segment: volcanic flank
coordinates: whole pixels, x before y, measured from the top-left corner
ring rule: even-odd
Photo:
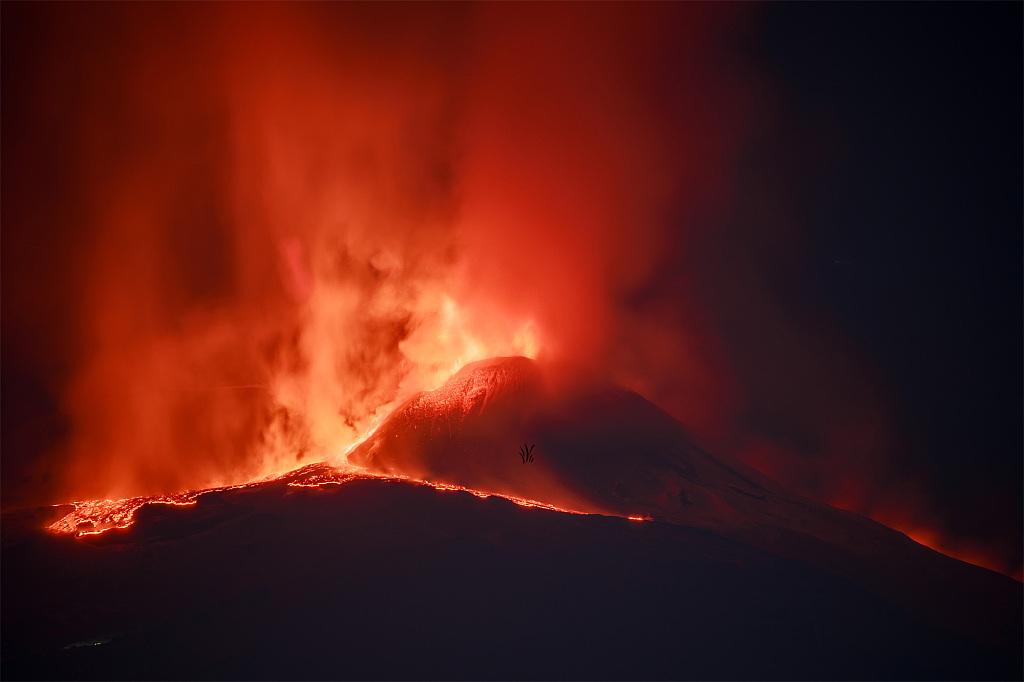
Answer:
[[[437,390],[417,394],[390,414],[375,432],[349,454],[349,462],[384,473],[397,473],[503,494],[535,499],[566,508],[623,516],[647,516],[661,520],[687,522],[715,520],[752,513],[748,499],[767,503],[769,491],[784,492],[778,485],[739,463],[728,465],[699,448],[682,425],[637,394],[603,382],[587,381],[558,386],[530,358],[510,357],[470,363]],[[517,448],[524,443],[535,445],[534,460],[528,464],[517,457]]]
[[[467,365],[439,389],[414,396],[388,416],[375,432],[349,454],[349,461],[383,473],[401,472],[418,478],[544,502],[565,509],[668,522],[710,531],[783,557],[795,559],[860,584],[907,609],[937,621],[952,630],[1012,648],[1019,644],[1021,629],[1019,604],[1005,601],[1006,586],[1019,590],[1019,583],[942,555],[875,521],[806,498],[739,462],[728,462],[703,450],[683,425],[638,394],[598,380],[564,384],[550,378],[536,362],[524,357],[495,358]],[[524,463],[517,454],[518,445],[535,444],[535,462]],[[974,586],[965,592],[960,585],[966,578]]]
[[[4,678],[129,679],[157,678],[278,679],[414,678],[421,679],[1020,679],[1022,585],[1003,575],[941,555],[876,522],[805,499],[757,472],[704,451],[682,425],[639,395],[598,380],[564,381],[564,375],[524,357],[470,363],[438,389],[409,398],[347,456],[361,471],[316,464],[251,484],[183,494],[180,499],[139,501],[134,524],[80,537],[40,529],[55,509],[6,513],[3,518],[3,659]],[[533,462],[518,454],[523,445],[532,448]]]

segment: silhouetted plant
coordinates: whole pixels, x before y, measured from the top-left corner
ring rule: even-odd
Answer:
[[[536,444],[527,446],[525,443],[524,445],[520,447],[519,452],[521,458],[524,464],[535,461],[533,457],[532,452]]]

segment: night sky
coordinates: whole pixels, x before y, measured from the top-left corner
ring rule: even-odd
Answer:
[[[893,393],[896,442],[891,451],[893,471],[923,481],[948,533],[978,538],[1009,548],[1007,568],[1021,564],[1021,375],[1022,133],[1021,4],[1013,3],[897,5],[777,3],[762,7],[753,54],[781,79],[785,114],[750,159],[751,183],[773,174],[799,210],[796,218],[808,237],[807,267],[799,284],[776,279],[779,295],[793,308],[823,310],[870,354]],[[814,163],[822,145],[834,145],[830,158]]]
[[[274,288],[279,233],[242,233],[231,169],[237,152],[236,130],[226,123],[241,100],[289,120],[308,121],[314,147],[337,123],[329,116],[287,119],[320,106],[306,99],[308,53],[291,63],[301,33],[325,48],[324,74],[383,71],[380,81],[399,85],[376,95],[402,112],[421,82],[443,102],[407,147],[375,165],[373,151],[392,153],[386,134],[345,168],[398,168],[414,192],[397,219],[437,219],[462,201],[471,215],[508,215],[524,222],[521,245],[496,227],[466,250],[491,258],[479,265],[496,310],[520,312],[535,302],[541,327],[692,427],[717,451],[746,461],[800,491],[900,528],[928,534],[946,549],[1020,578],[1022,507],[1022,5],[1020,3],[767,3],[763,5],[589,5],[522,10],[501,6],[315,6],[264,53],[246,42],[249,31],[273,36],[275,21],[251,20],[252,7],[2,5],[2,493],[5,506],[56,502],[66,492],[69,462],[88,472],[88,460],[74,460],[65,447],[81,430],[83,407],[132,404],[94,400],[96,358],[117,344],[87,330],[117,290],[141,337],[188,339],[213,330],[192,314],[228,299],[231,324],[258,328],[275,350],[295,335],[287,324],[263,322],[284,309],[296,276]],[[132,178],[157,184],[129,207],[162,220],[137,251],[107,258],[104,243],[123,249],[131,232],[108,229]],[[251,412],[237,432],[252,438],[270,409],[262,397],[188,405],[174,417],[190,424],[224,407]],[[388,350],[380,375],[391,378],[397,340],[406,340],[418,310],[376,320],[372,342]],[[230,371],[194,372],[205,383],[264,384],[262,357],[217,350],[240,361]],[[600,216],[646,204],[657,225],[556,224],[574,212]],[[284,82],[294,76],[297,100],[262,99],[263,80],[239,77],[278,61]],[[451,233],[440,228],[424,241],[432,251],[411,282],[432,284]],[[507,145],[521,155],[505,165],[495,140],[510,116],[522,137]],[[234,249],[248,256],[253,272],[225,267]],[[212,473],[236,465],[241,453],[204,463]],[[320,107],[329,114],[350,112],[343,97]],[[421,243],[397,227],[386,243]],[[347,121],[371,127],[360,109]]]

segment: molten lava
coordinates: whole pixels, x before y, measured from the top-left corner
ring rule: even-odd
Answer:
[[[463,491],[482,499],[494,496],[502,497],[519,506],[539,508],[571,514],[584,514],[585,512],[562,508],[540,501],[476,490],[453,484],[414,479],[406,476],[392,476],[351,469],[343,470],[318,462],[281,475],[266,477],[247,484],[183,492],[168,496],[137,497],[118,500],[100,500],[73,502],[74,509],[49,526],[48,530],[62,534],[74,534],[78,536],[100,534],[109,530],[127,528],[134,522],[136,512],[146,505],[168,505],[193,506],[202,495],[230,490],[237,490],[253,488],[283,480],[291,487],[316,488],[342,485],[354,480],[369,478],[412,482],[428,486],[440,491]],[[645,520],[638,517],[629,517],[633,520]]]

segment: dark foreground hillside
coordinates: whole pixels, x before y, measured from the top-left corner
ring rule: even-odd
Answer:
[[[147,505],[130,528],[76,539],[39,530],[46,518],[28,513],[3,516],[2,669],[3,679],[471,679],[1021,679],[1021,619],[993,615],[988,629],[1002,632],[997,641],[940,627],[932,617],[904,609],[859,584],[796,559],[786,559],[707,531],[661,522],[637,522],[614,517],[565,514],[401,482],[363,479],[324,488],[290,488],[282,482],[206,494],[192,507]],[[1021,584],[977,567],[976,574],[990,600],[995,579],[1007,604],[1021,605]],[[910,572],[927,582],[927,562]],[[961,590],[972,591],[971,569]]]

